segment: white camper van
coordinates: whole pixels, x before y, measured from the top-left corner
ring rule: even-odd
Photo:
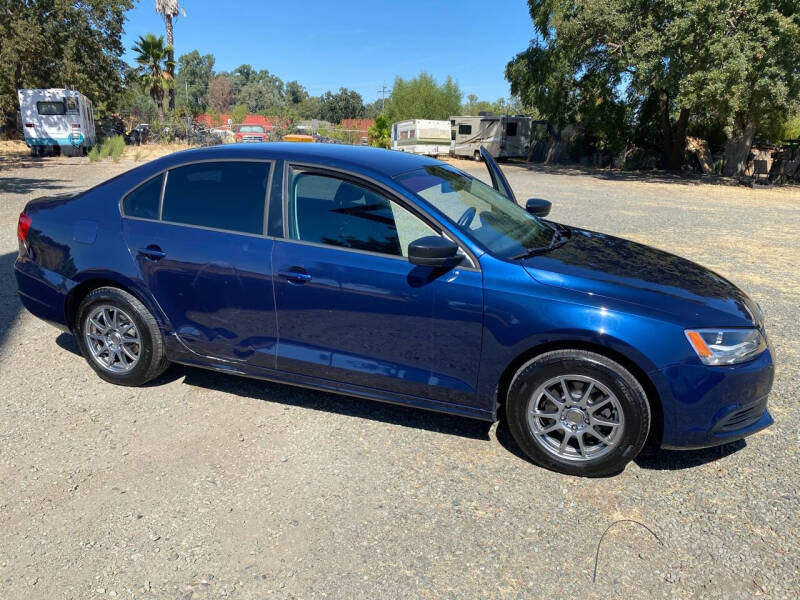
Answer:
[[[391,149],[400,151],[433,156],[450,154],[450,147],[451,127],[449,122],[444,120],[433,120],[413,119],[394,123],[391,132]]]
[[[468,157],[480,161],[480,150],[481,146],[485,147],[492,157],[501,159],[526,157],[530,146],[531,126],[531,118],[526,116],[504,116],[487,113],[482,113],[477,116],[451,116],[452,137],[453,141],[452,154],[458,157]]]
[[[33,155],[38,156],[60,153],[69,156],[78,156],[84,154],[95,145],[96,141],[92,102],[78,91],[63,89],[19,89],[18,96],[20,105],[22,125],[26,142]]]

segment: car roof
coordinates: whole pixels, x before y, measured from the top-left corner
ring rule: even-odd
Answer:
[[[280,159],[301,163],[311,163],[327,166],[365,170],[388,177],[430,165],[442,165],[442,162],[431,158],[408,153],[363,146],[353,146],[338,144],[291,142],[269,142],[271,143],[231,144],[186,150],[157,159],[161,169],[188,162],[218,159],[252,158]]]

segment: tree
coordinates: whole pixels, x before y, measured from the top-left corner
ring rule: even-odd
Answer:
[[[439,85],[431,75],[423,72],[417,77],[409,80],[404,80],[400,77],[396,77],[386,108],[386,116],[390,123],[408,119],[447,119],[452,115],[458,114],[461,110],[461,92],[457,84],[448,76],[443,84]]]
[[[372,146],[382,148],[391,148],[390,131],[390,125],[385,115],[381,114],[375,119],[375,123],[368,128],[368,137],[369,145]]]
[[[135,61],[140,65],[139,72],[140,83],[149,93],[156,105],[160,119],[164,117],[163,100],[165,92],[172,87],[172,81],[167,71],[170,65],[169,56],[171,50],[170,46],[165,46],[163,36],[156,37],[152,32],[140,37],[133,47],[134,52],[136,52]]]
[[[213,79],[208,86],[208,104],[210,108],[220,113],[227,112],[234,100],[233,86],[230,78],[224,75],[220,75]]]
[[[120,96],[125,65],[120,58],[124,50],[121,39],[125,14],[133,5],[132,0],[96,0],[92,2],[57,0],[5,0],[0,12],[0,126],[5,125],[5,130],[15,130],[18,105],[16,90],[22,88],[73,87],[88,96],[99,110],[114,107]]]
[[[173,82],[175,77],[174,64],[175,66],[174,51],[174,40],[173,21],[181,12],[185,17],[185,12],[183,8],[178,6],[178,0],[155,0],[155,11],[164,17],[167,39],[168,51],[167,72]],[[174,87],[170,87],[168,91],[169,97],[168,106],[170,111],[174,111],[175,107],[175,92]]]
[[[344,88],[340,88],[338,93],[334,94],[329,91],[324,94],[321,99],[321,118],[334,123],[338,123],[345,119],[362,117],[364,113],[364,107],[361,95],[354,91]]]
[[[239,124],[243,123],[244,120],[248,113],[248,109],[247,105],[243,104],[239,104],[233,107],[231,114],[231,117],[234,123]]]
[[[177,99],[178,104],[184,103],[189,105],[191,112],[196,114],[202,111],[207,105],[207,97],[209,84],[214,75],[214,56],[210,54],[202,55],[196,50],[178,57],[178,71],[176,77]]]
[[[793,0],[582,0],[529,0],[530,13],[538,35],[532,45],[509,62],[506,72],[512,91],[558,126],[573,122],[608,145],[621,144],[621,134],[644,138],[661,153],[661,165],[677,169],[684,160],[686,137],[693,117],[718,118],[729,123],[740,136],[728,149],[734,165],[728,171],[732,174],[741,171],[759,120],[781,111],[800,93],[797,89],[800,18]]]
[[[290,104],[295,105],[300,104],[306,100],[309,96],[309,95],[305,87],[301,85],[296,81],[290,81],[285,84],[285,93],[286,99]]]

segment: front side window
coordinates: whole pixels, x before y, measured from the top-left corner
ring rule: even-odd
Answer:
[[[162,214],[162,221],[254,234],[263,233],[266,196],[271,164],[266,162],[221,161],[197,163],[169,170],[165,187]]]
[[[301,171],[292,171],[289,180],[289,238],[297,240],[368,251],[397,256],[407,256],[409,243],[421,237],[436,234],[430,227],[416,216],[398,204],[364,187],[336,177]]]
[[[462,124],[458,126],[458,134],[461,135],[471,135],[472,131],[472,126],[470,125],[466,125]]]
[[[153,178],[141,185],[126,196],[123,201],[123,211],[126,216],[147,219],[158,219],[158,213],[163,181],[163,173]]]
[[[65,115],[66,109],[64,102],[58,101],[41,101],[37,103],[37,111],[39,115],[47,116],[58,115]]]
[[[553,238],[554,231],[521,207],[479,180],[447,165],[433,165],[396,176],[395,180],[405,188],[428,202],[455,223],[457,228],[475,240],[495,255],[505,258],[512,258],[532,249],[547,246]]]

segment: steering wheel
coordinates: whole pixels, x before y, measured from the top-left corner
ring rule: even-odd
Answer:
[[[467,228],[472,222],[477,212],[475,207],[468,207],[464,212],[459,218],[456,224],[462,228]]]

